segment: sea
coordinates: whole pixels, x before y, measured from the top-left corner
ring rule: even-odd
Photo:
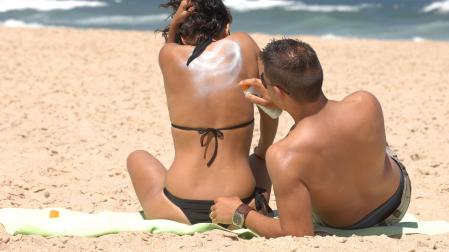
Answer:
[[[234,20],[232,24],[232,31],[240,31],[252,33],[263,33],[277,35],[314,35],[329,38],[349,37],[354,38],[369,38],[385,40],[438,40],[449,41],[449,0],[299,0],[222,0],[231,10]],[[154,31],[167,25],[169,11],[159,7],[165,0],[0,0],[0,25],[10,27],[71,27],[83,29],[105,29]]]

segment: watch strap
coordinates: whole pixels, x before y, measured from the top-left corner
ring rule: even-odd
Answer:
[[[247,205],[248,204],[243,203],[236,209],[236,213],[237,212],[243,215],[244,219],[243,222],[243,226],[246,220],[246,218],[250,211],[251,211],[255,210]]]

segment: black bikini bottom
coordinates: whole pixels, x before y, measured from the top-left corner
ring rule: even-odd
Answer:
[[[214,200],[199,200],[185,199],[179,198],[170,193],[166,188],[163,189],[164,193],[169,200],[174,204],[180,208],[186,216],[192,225],[198,223],[210,223],[211,221],[209,216],[211,209],[212,205],[214,205]],[[250,203],[252,199],[256,199],[256,210],[260,210],[268,212],[272,211],[267,202],[264,196],[262,194],[267,190],[259,188],[255,188],[254,193],[250,196],[242,200],[243,203],[248,204]]]

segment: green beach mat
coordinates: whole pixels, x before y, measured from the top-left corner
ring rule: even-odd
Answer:
[[[72,236],[95,237],[103,235],[124,232],[132,232],[141,231],[153,233],[171,233],[179,235],[189,235],[217,229],[237,234],[240,238],[250,239],[259,235],[247,229],[229,230],[218,225],[209,223],[203,223],[192,225],[188,225],[168,220],[145,220],[139,212],[116,212],[106,211],[93,214],[80,212],[59,208],[35,209],[5,208],[0,210],[0,222],[4,227],[7,233],[12,235],[17,234],[30,234],[41,235],[47,237],[72,235]],[[407,214],[401,222],[393,226],[383,227],[376,227],[354,230],[345,230],[316,226],[316,232],[340,236],[346,236],[357,235],[361,236],[372,235],[380,235],[423,234],[431,235],[449,233],[449,223],[445,221],[418,221],[413,215]],[[59,216],[55,218],[50,218],[50,211],[58,210]]]

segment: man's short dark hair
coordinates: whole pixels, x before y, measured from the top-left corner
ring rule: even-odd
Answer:
[[[260,56],[264,65],[264,75],[267,76],[273,85],[277,85],[289,93],[290,97],[300,102],[308,102],[315,101],[322,92],[323,72],[318,58],[315,52],[311,46],[303,42],[296,39],[291,39],[286,38],[278,40],[272,40],[263,50]]]

